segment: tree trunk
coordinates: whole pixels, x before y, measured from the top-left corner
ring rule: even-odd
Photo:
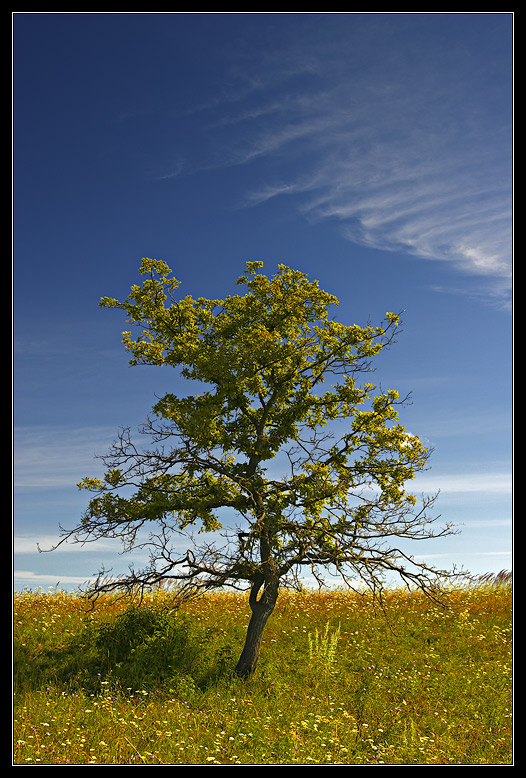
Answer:
[[[244,647],[235,670],[236,675],[243,678],[247,678],[254,673],[259,658],[262,635],[267,621],[274,609],[277,600],[279,587],[279,579],[267,582],[262,579],[255,582],[252,587],[249,600],[252,613],[249,623]],[[264,587],[261,597],[256,599],[263,583]]]

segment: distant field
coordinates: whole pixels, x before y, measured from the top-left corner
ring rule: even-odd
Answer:
[[[344,591],[283,593],[266,629],[260,662],[255,676],[247,681],[230,677],[243,642],[249,611],[246,597],[219,592],[171,613],[169,592],[153,592],[138,608],[123,600],[108,599],[89,613],[82,598],[59,591],[17,593],[14,603],[14,764],[125,765],[196,764],[340,764],[507,765],[512,763],[512,588],[505,575],[502,580],[481,581],[479,587],[450,591],[448,610],[438,609],[420,595],[396,590],[387,595],[387,615],[373,608],[369,600]]]

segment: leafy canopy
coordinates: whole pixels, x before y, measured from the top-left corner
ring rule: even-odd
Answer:
[[[344,325],[329,317],[329,309],[339,301],[302,273],[282,265],[271,279],[261,273],[262,262],[249,262],[237,283],[244,291],[221,300],[175,296],[179,285],[165,262],[143,258],[139,273],[145,277],[124,302],[103,297],[101,306],[124,310],[131,329],[123,333],[123,342],[131,357],[129,363],[177,367],[198,391],[182,398],[170,392],[157,401],[144,429],[153,437],[157,447],[141,453],[124,433],[105,460],[108,466],[104,479],[85,478],[79,486],[95,492],[81,525],[86,533],[134,538],[139,527],[153,520],[176,531],[195,525],[203,532],[221,528],[219,509],[232,508],[248,522],[249,531],[237,533],[237,549],[229,556],[202,557],[199,564],[187,553],[188,576],[205,576],[210,585],[252,579],[264,569],[280,577],[296,566],[360,564],[388,566],[388,556],[371,550],[371,544],[391,534],[414,537],[416,529],[406,516],[417,500],[405,491],[405,485],[426,462],[429,454],[417,436],[410,435],[398,421],[398,392],[379,392],[373,383],[358,384],[357,376],[370,370],[370,360],[393,341],[400,318],[388,312],[381,326]],[[164,574],[176,567],[163,547]],[[284,475],[275,475],[275,459],[286,466]],[[130,497],[119,494],[124,486],[136,489]]]

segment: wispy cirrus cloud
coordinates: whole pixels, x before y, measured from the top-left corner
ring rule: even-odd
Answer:
[[[76,489],[75,484],[93,470],[102,471],[102,466],[96,462],[96,456],[115,439],[115,430],[97,427],[82,428],[36,426],[24,428],[14,428],[14,487],[18,490],[69,488]]]
[[[487,51],[478,36],[477,20],[453,19],[443,29],[444,20],[432,15],[339,15],[321,15],[292,29],[286,27],[268,53],[257,52],[249,61],[237,62],[238,93],[233,89],[214,100],[213,111],[201,106],[201,118],[212,142],[198,163],[209,167],[254,165],[254,186],[245,194],[244,205],[259,205],[274,198],[287,196],[307,219],[333,220],[346,238],[361,245],[450,263],[466,274],[480,278],[495,297],[509,295],[511,268],[511,118],[506,53]]]

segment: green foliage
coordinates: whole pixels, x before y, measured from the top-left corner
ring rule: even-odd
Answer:
[[[359,387],[352,376],[383,348],[389,332],[398,326],[398,316],[388,313],[383,327],[344,325],[329,319],[328,310],[339,302],[300,272],[281,265],[272,280],[258,272],[262,262],[247,263],[247,271],[237,282],[247,288],[246,293],[219,300],[185,298],[177,301],[171,294],[178,286],[165,263],[143,258],[140,273],[149,277],[141,286],[134,285],[127,301],[103,298],[101,305],[125,310],[128,322],[142,330],[135,340],[130,330],[123,334],[123,343],[132,356],[130,363],[179,366],[184,377],[212,387],[210,391],[181,398],[168,393],[153,407],[154,415],[186,443],[185,456],[172,454],[172,464],[182,465],[176,473],[151,473],[133,498],[122,502],[108,493],[91,501],[91,516],[125,520],[162,518],[175,513],[182,527],[200,521],[207,531],[220,526],[214,510],[225,505],[249,515],[256,512],[255,490],[265,492],[266,511],[282,517],[286,509],[301,500],[306,522],[320,519],[320,512],[325,503],[344,498],[350,488],[378,469],[380,451],[388,449],[398,462],[396,471],[384,463],[376,477],[386,496],[401,500],[403,480],[412,478],[414,466],[420,466],[425,451],[420,442],[399,426],[387,431],[386,422],[395,420],[396,391],[373,397],[374,384]],[[344,442],[327,453],[322,461],[309,461],[301,475],[273,487],[272,494],[263,485],[263,463],[273,458],[286,442],[298,441],[303,429],[314,430],[342,417],[353,419]],[[101,490],[121,484],[121,470],[110,467],[103,482],[89,478],[80,483],[83,488]],[[366,442],[369,449],[359,469],[351,471],[344,465],[351,454],[363,449]],[[326,377],[343,376],[326,392],[319,391]],[[373,409],[357,411],[370,400]]]
[[[41,646],[37,648],[15,639],[14,657],[15,679],[18,688],[24,688],[28,683],[36,687],[52,683],[66,684],[73,687],[81,685],[94,692],[99,692],[102,684],[110,682],[122,690],[166,688],[186,699],[200,687],[205,687],[231,668],[232,647],[211,627],[198,626],[189,615],[149,607],[131,606],[114,618],[98,620],[87,618],[77,633],[61,648]],[[32,667],[32,673],[27,675],[28,662]]]
[[[216,651],[222,656],[225,649],[216,645],[216,636],[213,630],[196,626],[191,617],[167,612],[159,612],[145,607],[132,607],[119,616],[114,623],[105,624],[97,630],[95,644],[101,656],[107,656],[109,672],[112,678],[123,687],[153,689],[165,687],[186,698],[217,674]]]
[[[379,326],[340,323],[330,315],[339,301],[300,271],[281,265],[271,278],[261,273],[262,262],[249,262],[237,282],[244,292],[221,299],[178,297],[179,284],[165,262],[143,258],[139,272],[144,278],[123,301],[103,297],[100,306],[122,310],[130,327],[122,336],[131,363],[173,367],[192,383],[192,393],[186,397],[168,393],[159,398],[142,430],[155,445],[140,451],[125,429],[104,460],[107,469],[103,478],[85,478],[78,486],[94,493],[80,525],[65,536],[79,542],[101,537],[121,537],[127,550],[134,547],[139,531],[156,524],[151,567],[100,587],[104,590],[173,578],[194,587],[215,588],[244,582],[258,591],[263,583],[277,592],[277,581],[298,577],[305,566],[319,579],[326,570],[366,580],[374,588],[379,587],[384,573],[393,571],[432,590],[434,572],[421,563],[414,574],[407,571],[409,560],[383,542],[387,538],[421,539],[432,536],[426,511],[431,501],[415,512],[416,496],[406,492],[406,484],[426,465],[429,453],[421,441],[400,423],[397,409],[403,402],[394,388],[384,391],[360,378],[371,369],[371,361],[394,342],[400,317],[388,312]],[[200,545],[177,558],[172,551],[170,536],[196,526],[200,533],[220,530],[226,513],[229,517],[226,547]],[[269,462],[278,457],[284,472],[269,474]],[[244,523],[240,531],[230,529],[233,521]]]

